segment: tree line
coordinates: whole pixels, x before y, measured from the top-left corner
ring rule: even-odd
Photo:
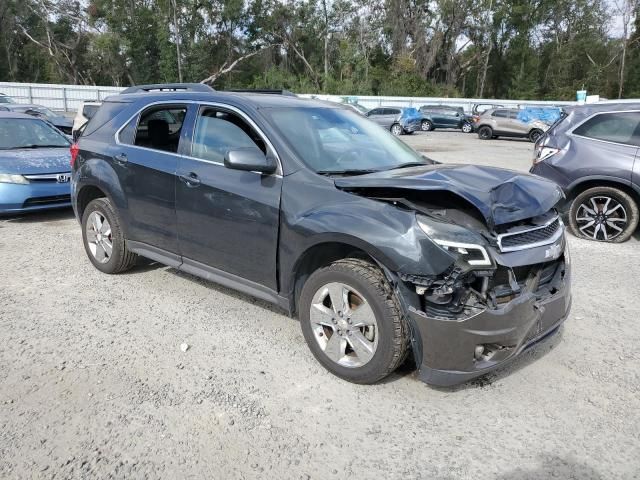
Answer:
[[[0,81],[86,84],[124,86],[135,84],[185,81],[210,83],[216,88],[285,88],[296,92],[353,95],[445,96],[572,100],[580,88],[608,98],[640,97],[640,0],[0,0]]]

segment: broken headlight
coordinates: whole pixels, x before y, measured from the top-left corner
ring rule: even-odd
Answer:
[[[416,215],[417,222],[421,230],[443,249],[454,254],[466,262],[469,266],[476,267],[489,267],[494,265],[481,237],[473,232],[461,226],[437,221],[423,215]]]

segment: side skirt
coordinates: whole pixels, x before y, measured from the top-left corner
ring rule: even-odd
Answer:
[[[262,285],[245,279],[236,275],[209,266],[201,263],[143,243],[134,241],[127,241],[127,246],[129,250],[142,256],[212,282],[217,283],[226,287],[266,301],[276,305],[285,310],[291,315],[291,301],[286,297],[280,296],[277,292]]]

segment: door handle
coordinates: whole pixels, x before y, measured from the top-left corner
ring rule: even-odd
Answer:
[[[123,153],[120,153],[114,157],[115,162],[120,165],[123,165],[127,163],[128,161],[127,155]]]
[[[199,186],[201,182],[197,175],[193,172],[188,173],[188,174],[179,176],[180,180],[184,182],[188,187],[195,187]]]

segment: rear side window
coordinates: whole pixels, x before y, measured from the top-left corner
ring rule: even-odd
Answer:
[[[115,117],[128,103],[112,102],[104,102],[98,109],[88,123],[83,136],[89,136]]]
[[[129,136],[132,129],[131,121],[123,130],[120,140],[125,142],[132,140],[134,145],[157,150],[175,153],[177,152],[184,119],[186,115],[187,109],[187,105],[163,105],[149,108],[145,110],[139,115],[133,139]]]
[[[402,112],[398,109],[386,109],[385,112],[386,115],[397,115],[401,113]]]
[[[494,117],[503,118],[509,118],[509,111],[507,110],[497,110],[492,113],[493,118]]]
[[[589,138],[606,141],[636,146],[640,146],[640,112],[620,112],[616,113],[605,113],[596,115],[581,125],[574,129],[573,134]]]
[[[229,150],[241,148],[258,147],[265,155],[267,151],[265,143],[258,133],[238,115],[222,109],[204,107],[198,116],[193,138],[191,156],[223,164],[225,155]]]

